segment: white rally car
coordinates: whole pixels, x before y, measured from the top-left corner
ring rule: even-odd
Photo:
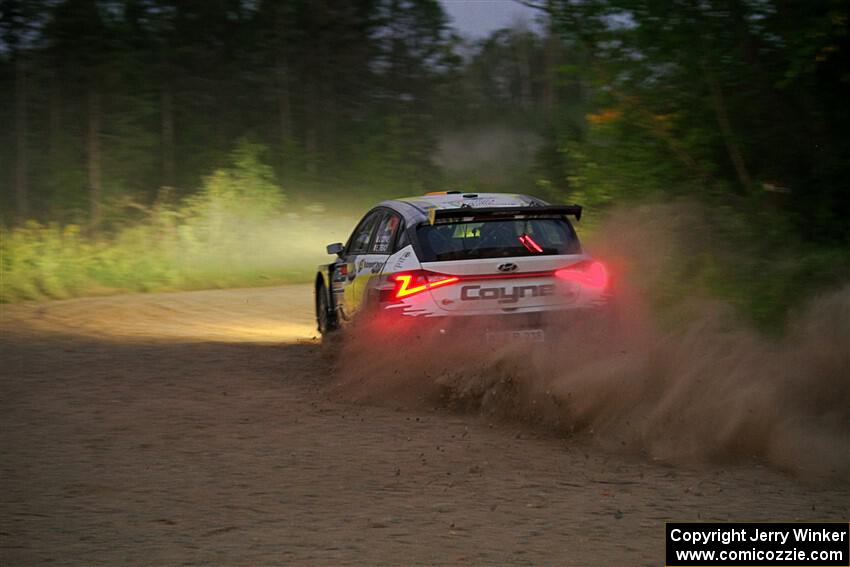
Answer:
[[[325,335],[358,318],[384,318],[420,329],[428,327],[443,333],[470,321],[483,326],[488,338],[505,337],[533,341],[544,341],[554,321],[568,325],[582,314],[607,314],[611,297],[606,266],[584,254],[569,217],[580,219],[582,210],[578,205],[552,205],[527,195],[488,193],[473,194],[451,191],[382,202],[367,213],[346,242],[327,245],[327,253],[338,256],[334,262],[320,267],[315,282],[316,313],[319,332]]]

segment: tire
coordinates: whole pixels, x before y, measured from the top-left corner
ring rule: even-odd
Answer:
[[[320,334],[324,336],[336,330],[338,326],[335,313],[330,309],[327,290],[323,284],[318,284],[316,288],[316,313],[317,327]]]

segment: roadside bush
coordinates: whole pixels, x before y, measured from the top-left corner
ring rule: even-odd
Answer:
[[[130,222],[106,234],[86,236],[77,225],[40,224],[32,220],[17,228],[0,228],[0,302],[51,298],[56,299],[95,294],[263,285],[291,282],[309,281],[317,264],[325,260],[324,245],[333,240],[343,240],[353,224],[353,219],[329,216],[321,207],[290,208],[270,168],[259,159],[263,147],[242,142],[232,154],[231,164],[207,177],[198,193],[182,202],[169,206],[161,203],[148,210],[143,219]]]

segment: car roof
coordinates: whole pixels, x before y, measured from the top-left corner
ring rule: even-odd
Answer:
[[[449,192],[431,193],[424,195],[384,201],[377,206],[390,208],[402,214],[408,226],[414,225],[427,220],[429,210],[434,209],[453,209],[465,206],[476,208],[489,207],[536,206],[547,205],[548,203],[538,198],[522,194],[496,193],[465,193],[453,191]]]

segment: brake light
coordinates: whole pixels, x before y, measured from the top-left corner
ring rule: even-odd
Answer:
[[[568,267],[561,269],[555,271],[555,276],[563,280],[574,282],[595,289],[603,289],[607,287],[608,283],[608,275],[607,270],[602,263],[595,261],[584,261]]]
[[[523,245],[529,252],[542,253],[543,251],[542,247],[528,234],[523,234],[518,237],[519,240]]]
[[[396,274],[393,278],[396,285],[393,291],[393,299],[399,299],[417,294],[427,290],[448,285],[456,282],[461,279],[456,276],[450,276],[419,270],[419,271]]]

